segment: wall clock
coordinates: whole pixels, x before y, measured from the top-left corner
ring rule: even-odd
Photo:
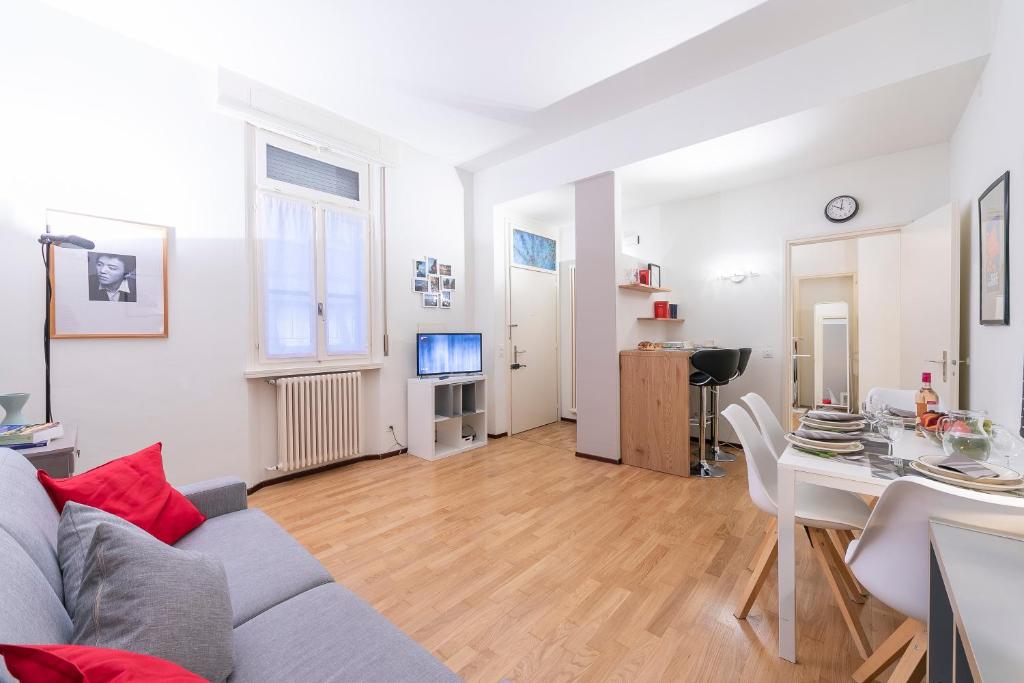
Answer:
[[[841,195],[834,198],[828,202],[825,208],[824,213],[828,220],[835,223],[839,223],[847,221],[853,218],[856,214],[859,208],[859,204],[854,197],[847,195]]]

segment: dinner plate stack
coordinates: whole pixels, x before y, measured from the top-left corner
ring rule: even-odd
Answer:
[[[798,430],[805,434],[791,433],[786,435],[786,440],[799,450],[819,454],[840,454],[855,453],[864,449],[863,444],[858,440],[851,438],[830,438],[830,436],[841,436],[837,434],[828,435],[816,434],[807,430]],[[811,439],[811,435],[820,437]]]
[[[1024,477],[1019,473],[1011,469],[989,462],[979,463],[992,472],[992,476],[974,477],[939,466],[949,459],[944,455],[932,455],[922,456],[910,463],[911,468],[924,476],[949,484],[975,490],[990,492],[1001,492],[1005,493],[1024,489]]]
[[[853,414],[819,410],[806,412],[801,418],[801,424],[809,429],[836,432],[861,432],[867,427],[867,423],[862,416]]]

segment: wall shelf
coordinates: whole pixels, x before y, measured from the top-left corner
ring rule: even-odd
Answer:
[[[655,287],[641,284],[619,284],[618,287],[622,289],[647,293],[669,292],[672,290],[668,288]]]
[[[665,318],[643,317],[638,317],[637,320],[646,321],[671,322],[676,322],[680,323],[684,322],[684,319],[674,318]]]

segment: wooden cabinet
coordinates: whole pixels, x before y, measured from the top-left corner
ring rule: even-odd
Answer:
[[[690,351],[646,351],[620,351],[620,450],[622,463],[682,476],[690,476],[689,396]]]

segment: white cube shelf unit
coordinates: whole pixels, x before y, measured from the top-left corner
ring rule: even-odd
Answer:
[[[436,460],[484,446],[487,442],[486,411],[486,378],[481,375],[467,375],[443,378],[417,378],[408,380],[408,450],[410,454],[429,460]]]

